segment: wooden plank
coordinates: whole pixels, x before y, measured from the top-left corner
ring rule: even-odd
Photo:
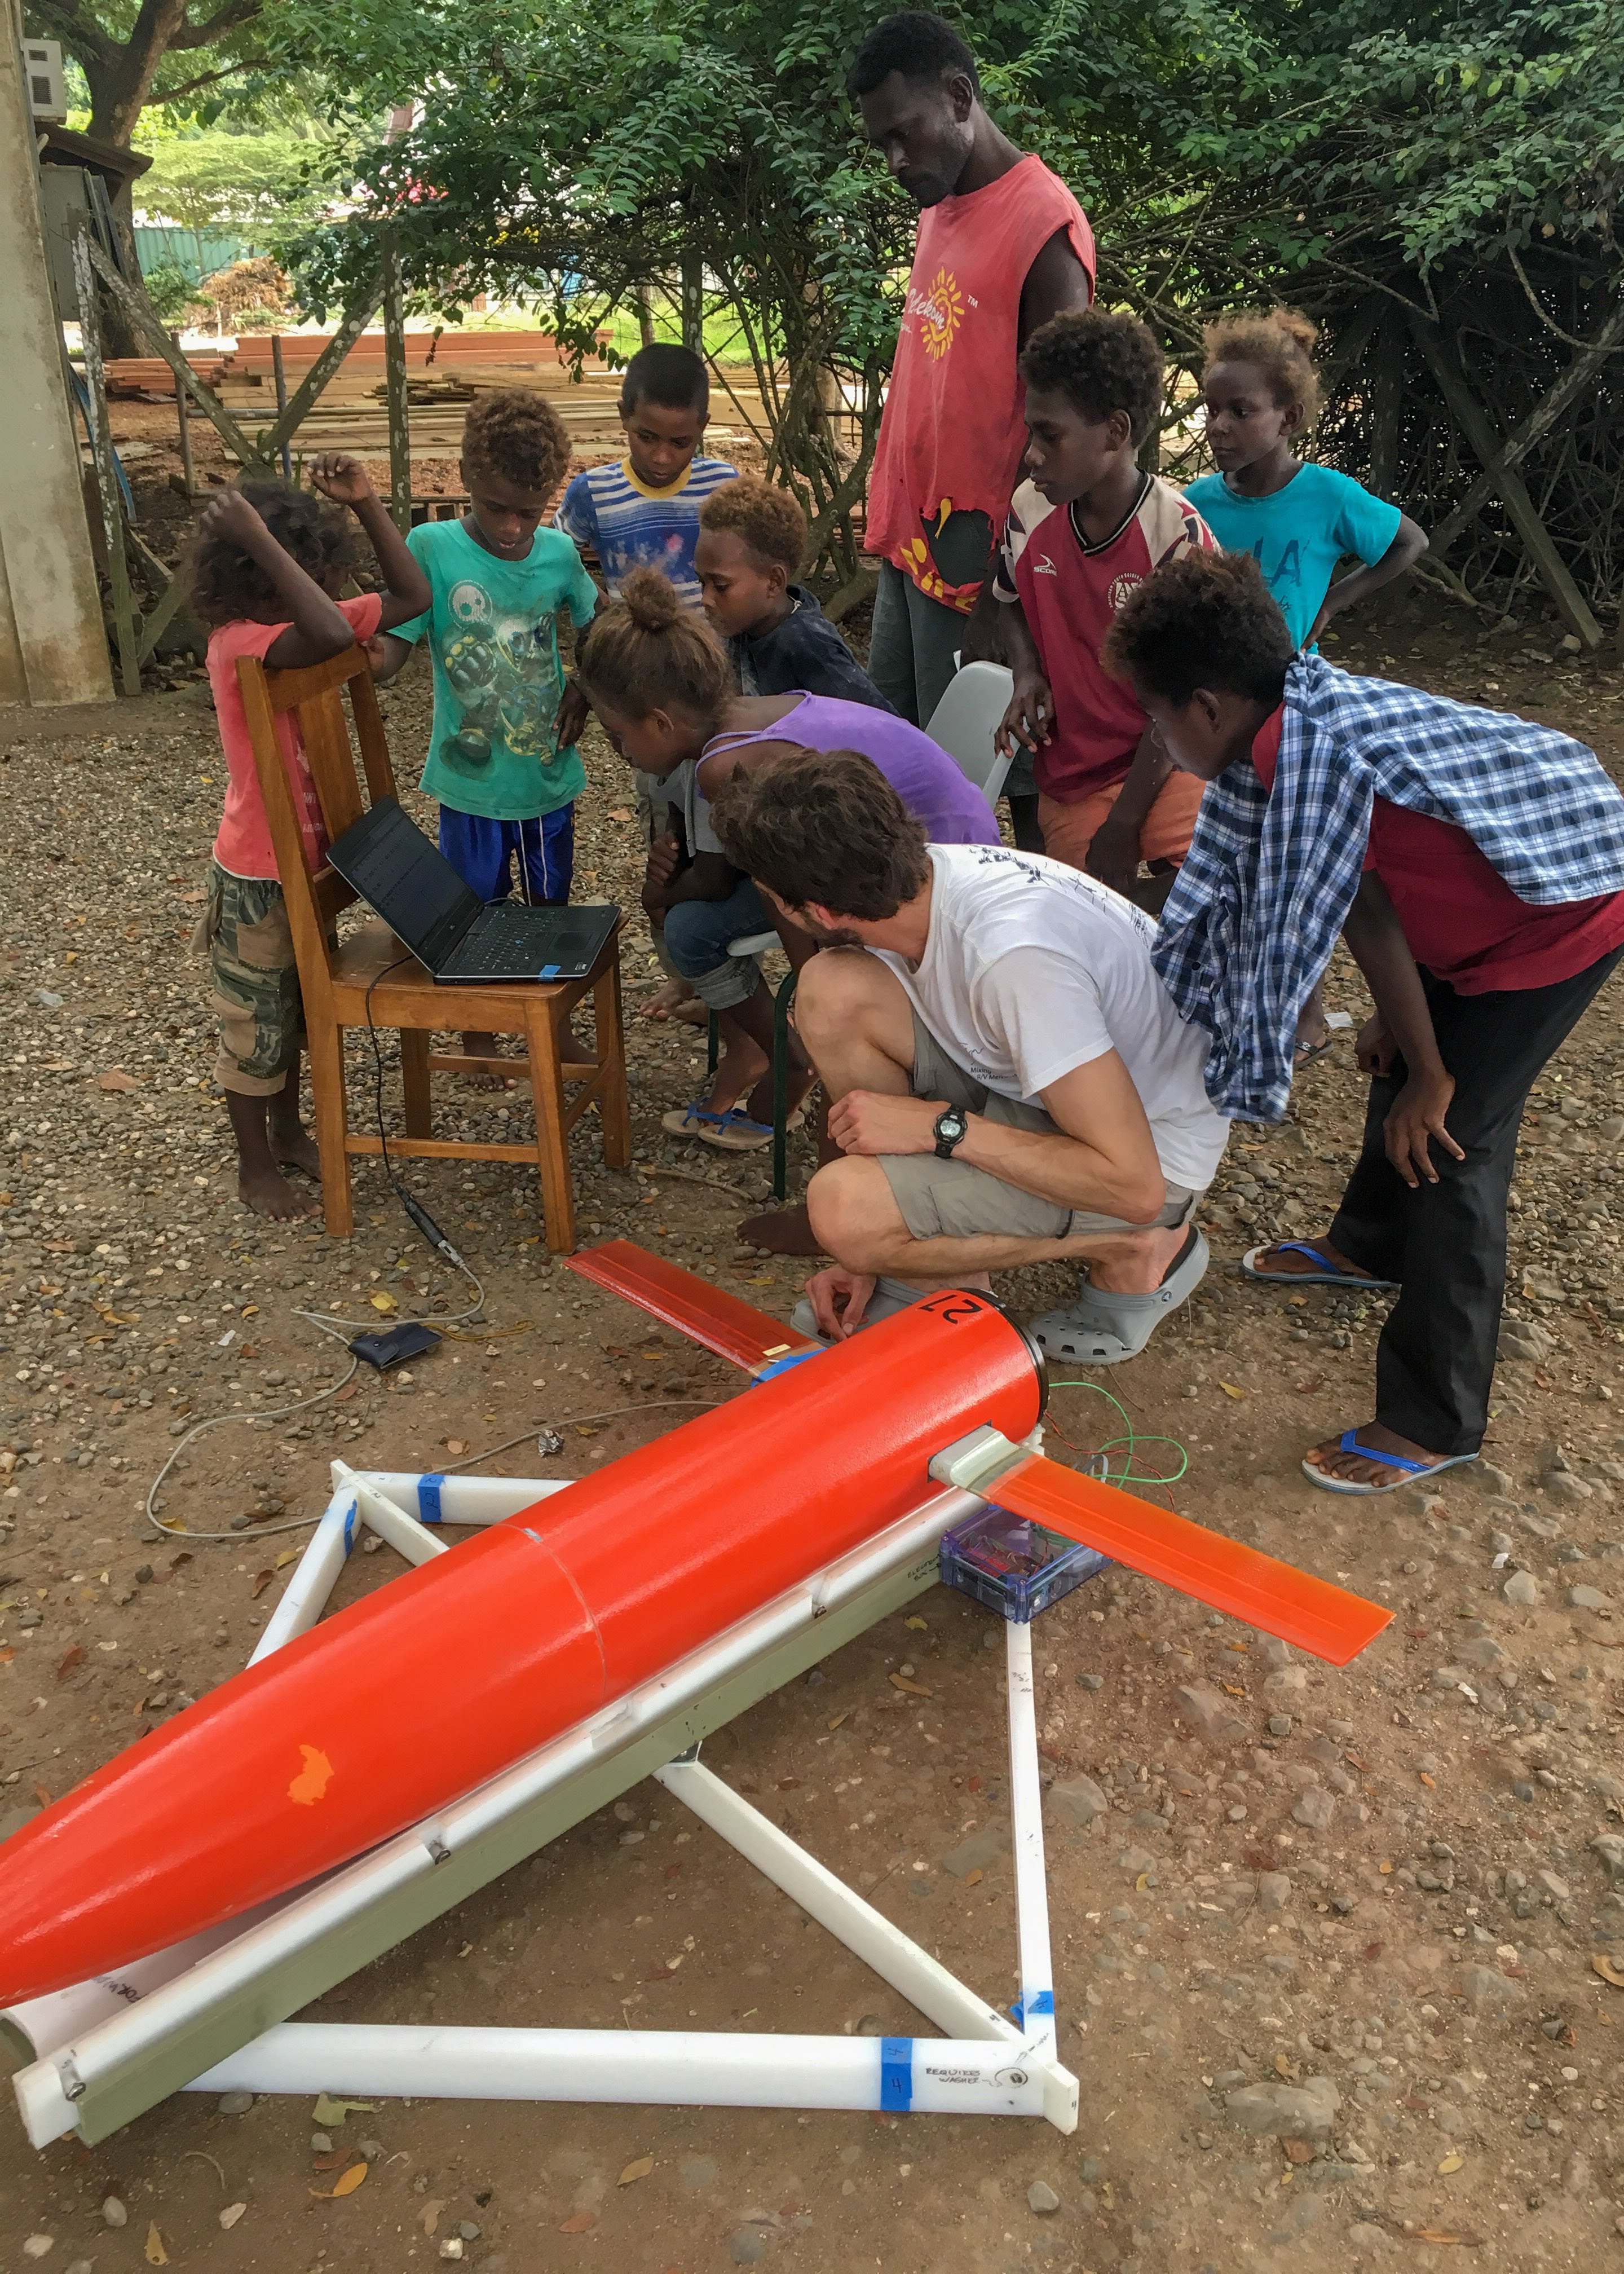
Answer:
[[[1493,482],[1546,588],[1572,631],[1590,650],[1599,645],[1604,635],[1550,537],[1523,483],[1505,461],[1504,443],[1468,386],[1438,327],[1412,315],[1410,328],[1445,401],[1487,473],[1494,468]]]
[[[125,696],[139,696],[140,689],[139,663],[123,516],[109,417],[101,328],[92,256],[94,249],[86,223],[80,222],[74,226],[71,250],[86,372],[89,421],[111,597],[121,683]]]
[[[403,287],[397,243],[392,231],[386,233],[383,246],[383,302],[391,514],[402,536],[410,529],[410,448],[404,325]]]
[[[295,433],[378,308],[382,293],[381,269],[374,275],[311,368],[265,439],[266,460]]]

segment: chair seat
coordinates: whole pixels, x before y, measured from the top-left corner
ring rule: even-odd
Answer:
[[[583,993],[590,981],[441,986],[380,918],[361,925],[331,956],[335,1005],[342,1025],[365,1025],[369,1005],[375,1026],[449,1030],[477,1027],[480,1031],[523,1033],[530,1010],[538,998],[567,1008]],[[613,955],[618,935],[612,933],[604,953]]]

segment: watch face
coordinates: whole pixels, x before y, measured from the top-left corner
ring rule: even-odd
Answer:
[[[949,1109],[942,1118],[943,1133],[955,1137],[962,1137],[967,1127],[966,1117],[961,1109]]]

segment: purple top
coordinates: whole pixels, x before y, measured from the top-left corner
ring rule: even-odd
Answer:
[[[931,843],[999,845],[998,825],[986,800],[950,755],[915,726],[899,717],[866,704],[801,693],[794,708],[776,723],[760,729],[718,734],[706,747],[705,757],[757,743],[786,742],[823,750],[853,749],[868,757],[887,779],[908,809],[923,825]]]

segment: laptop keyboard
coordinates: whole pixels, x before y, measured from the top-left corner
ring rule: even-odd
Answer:
[[[521,972],[533,976],[554,958],[561,925],[549,912],[518,902],[489,910],[475,932],[466,935],[444,969],[459,974],[486,974],[507,976]]]

